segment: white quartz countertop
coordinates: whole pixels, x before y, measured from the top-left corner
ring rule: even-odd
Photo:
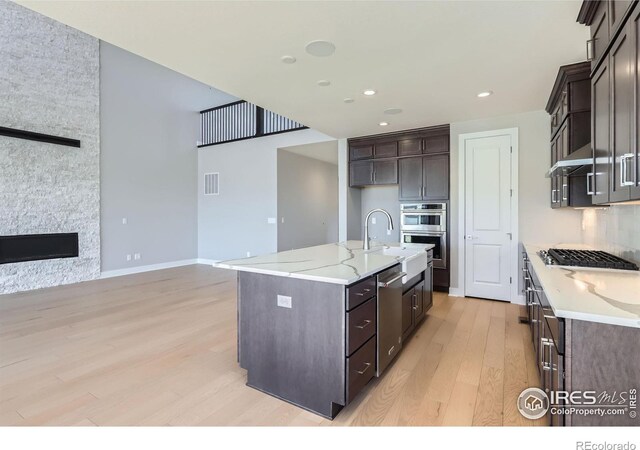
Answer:
[[[371,250],[363,251],[363,241],[347,241],[338,243],[328,244],[240,259],[223,261],[213,264],[214,267],[316,281],[347,285],[388,268],[403,261],[405,257],[382,254],[383,248],[399,247],[399,244],[391,245],[387,244],[371,243]],[[414,248],[416,254],[433,249],[433,244]]]
[[[584,245],[555,245],[547,246],[531,244],[523,244],[536,275],[556,316],[565,318],[640,328],[640,272],[620,271],[585,270],[581,269],[572,270],[555,267],[547,267],[537,253],[552,247],[561,248],[592,249]]]

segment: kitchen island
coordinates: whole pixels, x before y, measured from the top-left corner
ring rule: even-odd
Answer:
[[[369,251],[363,250],[363,241],[348,241],[235,260],[219,262],[214,267],[238,270],[238,359],[241,367],[247,370],[247,385],[328,418],[334,418],[343,407],[350,402],[375,375],[379,375],[400,351],[408,324],[414,327],[424,319],[426,310],[431,306],[431,269],[416,265],[431,251],[429,246],[411,249],[372,244]]]

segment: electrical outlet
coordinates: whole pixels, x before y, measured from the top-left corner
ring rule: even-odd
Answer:
[[[126,217],[123,217],[122,219],[122,223],[123,225],[127,225],[128,221]]]
[[[391,235],[391,230],[387,229],[386,233],[388,234],[386,235]]]
[[[249,251],[247,251],[246,254],[247,257],[250,257],[251,256],[251,252]]]
[[[134,255],[134,259],[136,260],[140,260],[141,258],[141,254],[139,253],[135,253]]]
[[[277,295],[277,306],[287,308],[292,308],[292,298],[291,296]]]
[[[127,261],[131,261],[132,257],[131,259],[131,254],[127,254],[126,257],[126,259]]]
[[[267,218],[267,223],[270,224],[276,224],[276,218]]]
[[[371,220],[371,222],[374,226],[377,222],[376,217],[372,217]]]

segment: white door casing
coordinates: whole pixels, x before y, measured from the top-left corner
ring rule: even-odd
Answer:
[[[464,295],[468,296],[508,301],[512,299],[512,274],[514,233],[512,227],[512,133],[497,133],[477,136],[467,135],[460,157],[464,159],[464,242]]]

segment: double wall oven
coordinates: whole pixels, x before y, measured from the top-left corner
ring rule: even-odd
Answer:
[[[447,222],[447,204],[442,202],[427,202],[421,203],[401,204],[401,241],[405,246],[433,244],[433,267],[445,269],[447,266],[447,248],[446,244]]]

